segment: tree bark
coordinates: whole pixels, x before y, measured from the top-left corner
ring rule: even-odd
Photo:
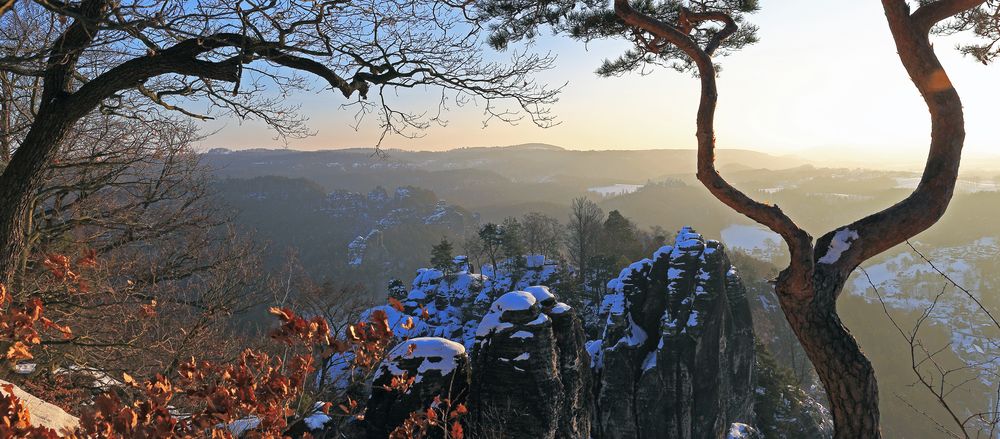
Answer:
[[[75,120],[51,111],[40,113],[4,171],[0,176],[0,244],[0,283],[10,285],[20,256],[25,247],[24,222],[27,218],[33,194],[37,192],[42,181],[45,167],[55,156],[58,150],[58,146]]]
[[[878,388],[873,367],[853,337],[841,321],[837,312],[835,298],[844,286],[843,280],[824,272],[818,272],[813,278],[814,291],[786,291],[787,285],[776,285],[781,306],[786,318],[814,367],[827,393],[835,428],[835,439],[880,438],[880,422]]]

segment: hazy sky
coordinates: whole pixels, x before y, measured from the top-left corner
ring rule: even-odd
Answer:
[[[744,148],[777,153],[794,153],[862,162],[872,159],[883,163],[924,157],[929,137],[929,116],[919,96],[900,65],[879,2],[868,0],[762,0],[762,10],[751,18],[760,28],[760,43],[721,60],[724,68],[719,79],[720,97],[716,126],[720,148]],[[562,124],[543,130],[526,121],[514,127],[496,122],[483,129],[481,108],[468,107],[450,112],[447,127],[433,126],[421,139],[387,138],[384,146],[432,150],[468,146],[489,146],[536,142],[550,143],[574,149],[693,148],[698,84],[692,76],[661,69],[648,76],[632,75],[620,78],[598,78],[593,72],[603,58],[619,53],[626,44],[620,41],[599,42],[589,46],[561,37],[545,37],[536,48],[557,54],[556,68],[540,76],[550,84],[569,82],[553,110]],[[955,52],[956,39],[935,39],[938,53],[961,95],[966,111],[968,156],[1000,155],[1000,66],[984,66]],[[352,128],[353,112],[337,108],[345,101],[338,93],[322,91],[290,97],[300,103],[316,136],[288,144],[297,150],[372,146],[379,136],[373,119],[356,131]],[[229,121],[210,124],[209,128],[221,130],[203,144],[237,149],[280,146],[261,124]],[[435,105],[435,93],[411,93],[398,98],[402,106],[416,109]]]

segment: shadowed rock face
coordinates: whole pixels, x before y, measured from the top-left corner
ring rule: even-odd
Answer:
[[[558,367],[562,388],[563,403],[559,415],[558,428],[555,437],[562,439],[589,438],[591,433],[591,420],[593,408],[593,380],[590,368],[590,357],[586,350],[586,338],[581,319],[573,308],[563,303],[558,303],[554,295],[545,286],[533,286],[524,289],[534,296],[542,311],[551,318],[558,359]]]
[[[496,300],[478,327],[473,352],[473,383],[470,395],[470,408],[476,428],[487,429],[503,438],[529,438],[554,439],[557,431],[564,398],[555,338],[551,319],[543,312],[532,293],[516,291],[505,294]]]
[[[372,393],[365,411],[365,423],[366,436],[370,439],[384,439],[413,412],[424,410],[438,397],[451,400],[453,404],[464,403],[468,392],[471,373],[469,360],[463,345],[445,339],[432,337],[421,337],[405,341],[394,347],[380,366],[373,380]],[[405,390],[393,388],[391,384],[394,377],[414,378],[413,383]]]
[[[633,264],[608,285],[614,292],[606,297],[601,310],[608,316],[603,338],[589,345],[598,379],[595,436],[604,439],[654,438],[699,438],[724,437],[732,423],[753,421],[753,385],[754,343],[750,310],[741,281],[719,242],[706,240],[689,228],[685,228],[677,236],[674,245],[661,248],[653,257]]]

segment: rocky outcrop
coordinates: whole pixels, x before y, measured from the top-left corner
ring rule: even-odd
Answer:
[[[427,409],[437,397],[450,400],[453,404],[464,403],[469,387],[471,374],[469,358],[463,345],[442,338],[422,337],[402,342],[391,350],[377,371],[372,384],[372,392],[366,408],[364,421],[367,439],[384,439],[413,412]],[[404,385],[399,383],[412,378],[412,382]]]
[[[774,437],[804,437],[798,432],[817,432],[816,437],[830,437],[821,404],[775,405],[772,400],[791,400],[788,392],[771,392],[788,386],[761,387],[766,379],[757,376],[757,358],[751,313],[742,279],[730,262],[722,245],[686,228],[680,231],[672,244],[661,248],[650,258],[632,264],[608,285],[610,291],[597,312],[580,308],[603,323],[598,339],[587,341],[578,311],[559,301],[549,288],[532,283],[559,282],[563,271],[541,257],[528,257],[519,272],[495,272],[487,265],[481,274],[472,273],[466,259],[456,260],[456,270],[447,274],[435,269],[421,269],[409,288],[396,281],[390,288],[390,296],[403,306],[382,306],[399,337],[439,336],[464,344],[472,355],[468,397],[468,438],[614,439],[755,437],[782,430],[793,434]],[[385,395],[373,396],[373,413],[389,411],[394,402]],[[388,426],[417,406],[407,402]],[[793,412],[807,421],[790,423]],[[496,297],[507,285],[513,292]],[[364,420],[366,425],[379,421],[377,417]]]
[[[504,292],[529,288],[533,285],[547,285],[560,284],[563,273],[559,265],[541,255],[529,255],[524,257],[523,264],[512,264],[505,262],[503,266],[519,266],[516,270],[495,270],[488,265],[483,268],[484,274],[473,273],[467,257],[461,255],[455,258],[455,271],[447,273],[431,268],[419,269],[408,291],[401,281],[395,280],[389,284],[389,297],[399,301],[405,308],[401,311],[387,305],[375,307],[366,312],[361,319],[366,319],[371,312],[377,309],[386,313],[390,324],[398,337],[405,338],[429,336],[440,337],[459,342],[471,349],[478,323],[487,312],[492,301]],[[413,326],[407,329],[401,326],[409,319],[413,319]]]
[[[528,438],[553,439],[559,426],[559,419],[563,403],[563,384],[560,378],[556,341],[551,320],[542,310],[533,294],[522,291],[506,293],[496,300],[478,326],[473,351],[473,383],[470,395],[470,407],[476,432],[483,436],[487,429],[503,438]]]
[[[606,297],[601,311],[608,316],[603,338],[589,344],[598,377],[595,438],[618,439],[668,437],[677,439],[724,437],[733,422],[753,422],[753,386],[754,342],[750,312],[741,280],[729,261],[720,242],[705,240],[688,227],[677,234],[674,245],[661,248],[653,257],[633,264],[608,285],[614,292]]]

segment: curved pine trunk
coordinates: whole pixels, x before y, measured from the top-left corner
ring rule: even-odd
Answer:
[[[879,426],[880,421],[878,387],[873,367],[854,338],[842,323],[837,312],[835,299],[843,288],[843,282],[832,279],[818,273],[813,277],[816,291],[779,294],[781,306],[788,321],[815,369],[827,393],[835,427],[835,439],[869,439],[881,437]]]

